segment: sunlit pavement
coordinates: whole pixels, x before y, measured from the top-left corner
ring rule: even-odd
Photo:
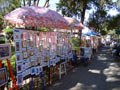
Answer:
[[[113,57],[114,56],[111,56],[107,51],[109,50],[106,48],[102,48],[99,52],[95,54],[93,60],[92,59],[89,65],[90,66],[85,67],[81,65],[73,70],[73,71],[69,73],[63,77],[62,76],[62,80],[55,82],[56,83],[52,85],[49,89],[50,90],[120,90],[120,62],[116,62]]]

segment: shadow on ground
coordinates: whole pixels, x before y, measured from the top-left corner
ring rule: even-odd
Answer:
[[[108,49],[109,48],[102,48],[99,52],[95,54],[93,60],[92,59],[88,67],[86,67],[80,66],[72,70],[73,71],[67,74],[69,75],[65,75],[64,77],[61,78],[63,79],[57,82],[47,89],[48,90],[120,90],[120,62],[115,62],[113,56],[111,56],[111,55],[107,53]]]

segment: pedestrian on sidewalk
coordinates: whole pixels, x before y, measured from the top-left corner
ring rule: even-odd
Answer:
[[[77,55],[77,51],[75,50],[73,50],[72,59],[72,64],[75,68],[78,64],[77,59],[78,58]]]

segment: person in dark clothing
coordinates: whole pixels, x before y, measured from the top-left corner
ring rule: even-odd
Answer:
[[[117,48],[116,53],[117,56],[119,56],[120,50],[120,44]]]
[[[73,54],[72,58],[72,62],[73,66],[77,66],[78,65],[77,60],[78,56],[77,58],[77,54],[76,50],[74,50],[72,56]]]

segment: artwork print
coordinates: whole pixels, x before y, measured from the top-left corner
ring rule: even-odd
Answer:
[[[0,60],[2,60],[7,59],[11,57],[11,51],[10,44],[0,44]]]
[[[7,76],[6,68],[1,68],[0,71],[0,87],[6,84],[7,84],[8,81]]]
[[[31,67],[35,66],[36,64],[36,62],[35,61],[31,61]]]
[[[22,62],[22,54],[20,53],[16,53],[16,61],[17,63]]]
[[[20,52],[21,50],[20,46],[21,48],[21,42],[20,41],[16,41],[15,44],[15,48],[16,52]]]
[[[35,74],[36,76],[40,74],[39,70],[39,66],[35,68]]]
[[[31,70],[31,75],[34,75],[35,73],[35,67],[32,67]]]
[[[22,54],[23,54],[23,58],[26,59],[27,59],[28,55],[27,51],[23,51]]]
[[[22,73],[18,74],[17,75],[17,83],[18,85],[22,85],[23,83],[23,78]]]
[[[41,62],[41,57],[37,57],[37,64],[40,64]]]
[[[43,67],[41,66],[39,66],[39,72],[41,73],[43,71]]]
[[[23,72],[22,71],[23,67],[22,69],[22,63],[18,63],[17,66],[17,73]]]
[[[25,48],[27,47],[27,40],[23,40],[22,43],[22,47]]]
[[[14,40],[21,40],[21,36],[20,38],[21,34],[19,30],[14,30]]]
[[[27,40],[27,31],[22,31],[21,34],[21,39],[23,40]]]

